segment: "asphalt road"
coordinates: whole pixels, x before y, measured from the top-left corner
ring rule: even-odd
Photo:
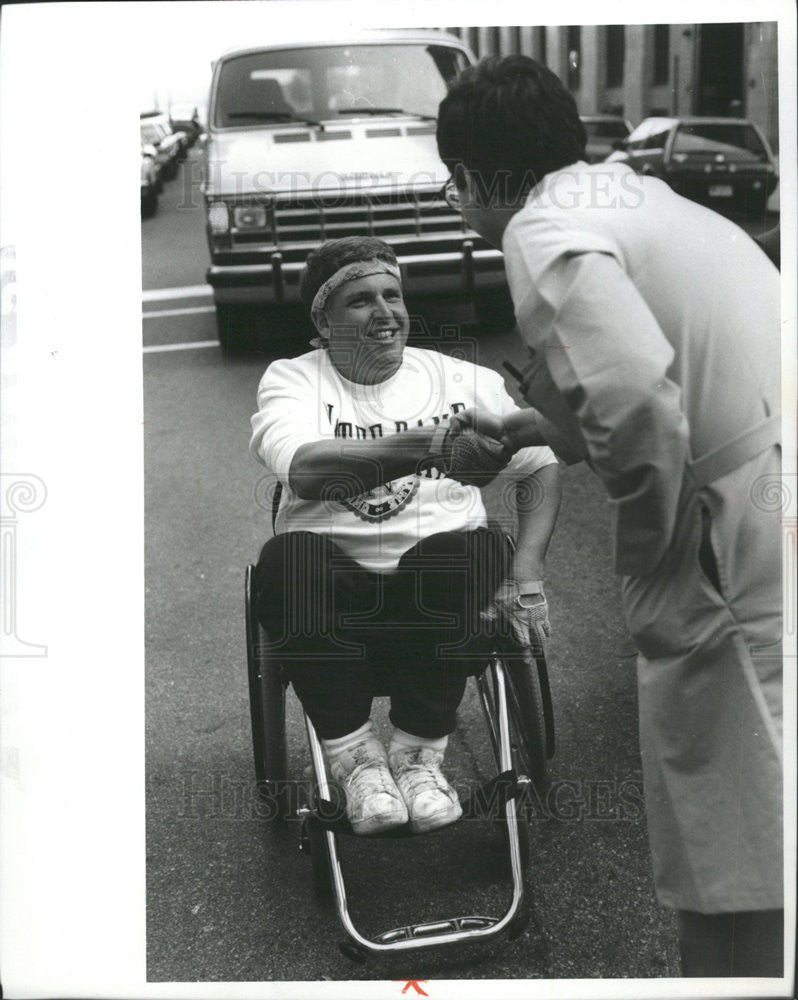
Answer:
[[[609,555],[610,524],[607,503],[593,477],[582,466],[564,470],[564,503],[549,557],[548,586],[553,633],[547,650],[558,732],[549,794],[530,811],[531,861],[527,878],[533,913],[528,931],[516,942],[353,965],[339,953],[336,919],[313,898],[310,860],[297,850],[296,830],[277,831],[262,816],[254,795],[243,621],[243,572],[271,531],[263,472],[246,451],[257,380],[274,352],[225,360],[215,345],[214,313],[203,285],[206,253],[195,156],[166,187],[157,216],[143,222],[147,650],[147,865],[148,979],[155,981],[248,981],[424,978],[432,998],[436,979],[665,977],[678,975],[674,921],[655,901],[648,855],[637,732],[634,651],[623,625]],[[418,920],[499,911],[509,900],[509,875],[500,839],[482,820],[404,841],[345,841],[342,850],[354,921],[367,935]],[[486,735],[470,688],[448,756],[450,772],[459,783],[489,776]],[[515,333],[480,335],[469,313],[444,302],[427,302],[424,314],[457,321],[478,362],[500,369],[502,360],[522,357]],[[294,696],[288,725],[292,770],[299,775],[308,759]],[[299,353],[305,340],[301,324],[289,317],[281,332],[294,332]]]

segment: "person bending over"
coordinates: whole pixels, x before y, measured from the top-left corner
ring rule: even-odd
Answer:
[[[782,975],[783,889],[782,790],[781,509],[765,497],[780,481],[780,292],[778,271],[750,238],[729,220],[620,163],[584,163],[585,133],[573,98],[554,73],[523,55],[488,59],[462,73],[440,105],[437,136],[440,156],[452,173],[447,195],[477,232],[502,251],[519,330],[529,350],[525,395],[534,408],[496,420],[481,410],[464,418],[469,425],[496,436],[509,446],[549,443],[563,459],[585,459],[602,481],[615,511],[615,560],[627,622],[638,647],[640,737],[647,817],[657,895],[663,905],[677,910],[684,975]]]

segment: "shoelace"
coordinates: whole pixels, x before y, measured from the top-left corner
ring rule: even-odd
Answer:
[[[402,764],[400,777],[402,781],[407,781],[410,791],[414,794],[421,790],[432,789],[446,792],[443,776],[439,772],[436,767],[437,761],[434,755],[426,754],[424,750],[416,750],[406,757]],[[430,758],[433,763],[429,764]]]
[[[351,785],[355,779],[363,773],[368,768],[374,769],[374,773],[371,777],[373,778],[375,789],[388,792],[392,792],[391,785],[388,780],[388,772],[383,762],[371,759],[357,764],[346,778],[346,784]]]

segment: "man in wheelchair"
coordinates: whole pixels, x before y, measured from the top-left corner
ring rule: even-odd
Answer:
[[[501,415],[517,410],[497,373],[457,357],[406,346],[410,326],[396,257],[388,245],[371,237],[330,240],[308,256],[299,291],[318,332],[312,352],[271,363],[260,383],[250,448],[283,485],[273,538],[264,544],[255,573],[258,617],[324,747],[332,778],[345,788],[347,816],[355,834],[376,834],[409,822],[412,832],[426,832],[457,820],[462,812],[457,793],[440,770],[468,676],[484,668],[500,624],[521,647],[539,644],[549,630],[543,587],[544,560],[560,502],[559,472],[553,453],[546,447],[525,447],[511,457],[501,444],[468,428],[456,415],[474,406]],[[480,488],[498,475],[518,502],[517,547],[511,552],[503,532],[488,525]],[[370,716],[374,696],[390,695],[393,731],[387,751],[375,734]]]

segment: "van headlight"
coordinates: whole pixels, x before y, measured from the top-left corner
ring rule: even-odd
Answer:
[[[266,227],[267,223],[267,213],[264,207],[257,205],[245,205],[234,208],[234,224],[236,228],[243,229],[262,229]]]
[[[212,233],[219,235],[228,233],[230,226],[227,206],[222,202],[212,202],[208,208],[208,223]]]

